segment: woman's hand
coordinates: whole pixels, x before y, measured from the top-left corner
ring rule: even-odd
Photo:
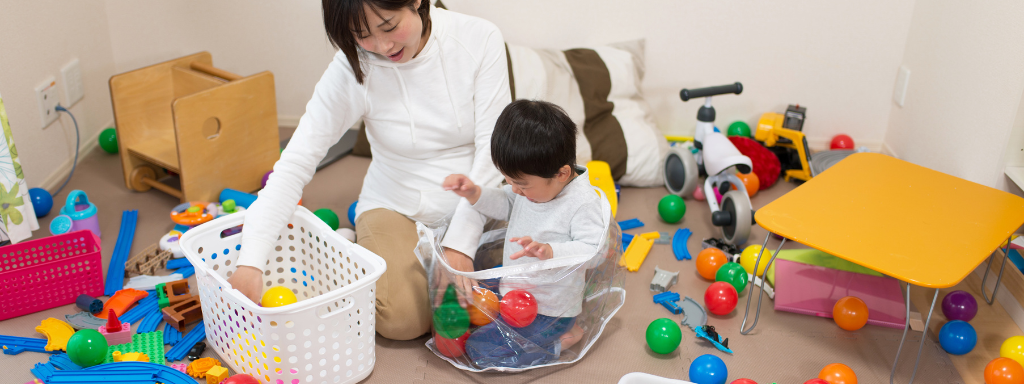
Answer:
[[[473,260],[468,256],[458,251],[448,248],[444,248],[444,256],[447,262],[453,269],[463,272],[474,272]],[[465,295],[471,294],[473,287],[477,284],[474,280],[461,276],[455,275],[455,280],[458,302],[461,307],[466,308],[468,302]],[[435,306],[439,306],[442,302],[448,284],[452,282],[448,277],[449,275],[443,267],[439,265],[434,268],[437,275],[438,287],[435,297]]]
[[[231,287],[239,291],[245,296],[250,299],[253,303],[260,304],[262,294],[263,282],[263,272],[255,267],[247,266],[239,266],[228,280]]]
[[[523,249],[509,256],[512,261],[524,256],[535,257],[541,260],[551,259],[553,256],[553,250],[551,246],[547,244],[534,241],[531,237],[527,236],[516,238],[511,238],[510,242],[518,243]]]
[[[442,186],[444,190],[453,191],[458,195],[467,199],[472,204],[476,204],[476,203],[480,196],[481,191],[480,187],[474,184],[467,176],[460,174],[452,174],[445,178]]]

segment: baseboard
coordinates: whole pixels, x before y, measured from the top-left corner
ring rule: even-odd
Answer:
[[[807,137],[807,143],[812,152],[819,151],[829,150],[831,145],[832,137],[825,138],[821,137]],[[883,143],[878,141],[855,141],[856,148],[865,147],[874,152],[880,152],[883,148]]]
[[[74,159],[73,152],[67,161],[66,161],[46,178],[39,187],[51,192],[51,193],[63,183],[71,170]],[[100,135],[106,127],[110,127],[114,126],[114,121],[110,120],[101,126],[105,128],[99,129],[93,136],[89,137],[81,138],[80,142],[78,158],[79,163],[91,152],[99,148],[98,141]]]
[[[899,158],[899,157],[895,151],[887,144],[889,143],[882,143],[881,153],[895,158]]]
[[[999,302],[1019,328],[1024,329],[1024,284],[1024,276],[1011,261],[1007,260],[1005,265],[1007,269],[1000,280],[1000,285],[994,296],[995,300]],[[989,273],[989,277],[982,288],[989,292],[993,291],[1003,260],[1003,253],[1001,249],[995,252]],[[975,269],[974,273],[983,279],[988,259]],[[985,305],[981,297],[978,297],[979,305]]]

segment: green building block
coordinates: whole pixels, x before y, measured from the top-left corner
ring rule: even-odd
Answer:
[[[169,300],[166,294],[164,287],[166,283],[161,283],[156,285],[155,289],[158,295],[158,303],[160,309],[165,308],[169,306]]]
[[[166,363],[163,335],[163,331],[152,332],[132,335],[132,343],[121,344],[108,347],[107,354],[103,363],[113,363],[112,352],[119,351],[123,354],[131,352],[138,352],[146,354],[149,358],[149,362],[162,365]]]

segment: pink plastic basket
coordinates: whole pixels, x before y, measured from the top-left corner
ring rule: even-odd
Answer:
[[[0,247],[0,321],[72,303],[81,293],[96,297],[103,295],[104,287],[100,244],[98,239],[90,230],[82,230],[31,241]]]

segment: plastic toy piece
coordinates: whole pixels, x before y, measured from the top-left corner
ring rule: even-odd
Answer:
[[[187,278],[195,274],[195,268],[191,266],[187,267],[186,267],[175,270],[176,275],[177,274],[181,274],[183,278]]]
[[[201,302],[198,296],[193,296],[187,300],[174,304],[162,309],[164,320],[180,331],[184,329],[187,325],[200,320],[203,318],[201,304]]]
[[[184,373],[160,364],[141,362],[123,362],[116,364],[103,364],[80,370],[66,371],[50,370],[45,372],[44,377],[39,378],[48,384],[81,383],[108,383],[131,384],[151,384],[156,381],[166,384],[196,384],[195,380]]]
[[[207,346],[204,342],[199,342],[194,345],[188,352],[187,357],[190,361],[194,361],[200,358],[204,352]]]
[[[715,238],[708,238],[702,240],[702,249],[711,248],[717,248],[722,251],[728,255],[733,255],[741,253],[741,249],[737,246],[726,243],[722,240]]]
[[[654,292],[665,292],[678,282],[678,272],[670,272],[662,270],[657,266],[656,266],[654,278],[653,278],[649,289]]]
[[[107,275],[104,294],[112,297],[115,293],[123,288],[124,268],[126,262],[133,242],[138,214],[137,210],[127,210],[122,213],[121,226],[113,254],[112,254]],[[100,314],[106,314],[105,310]]]
[[[715,330],[714,326],[709,325],[705,325],[695,329],[695,332],[698,337],[708,340],[718,349],[724,352],[732,354],[734,352],[727,347],[728,343],[728,339],[723,339]]]
[[[629,272],[634,272],[638,271],[650,250],[653,245],[653,243],[641,236],[636,236],[621,257],[619,263],[620,266],[625,266]]]
[[[75,331],[71,325],[63,321],[51,317],[42,320],[40,325],[35,328],[37,332],[41,333],[47,337],[48,342],[44,348],[47,351],[66,351],[68,341]]]
[[[659,237],[653,240],[654,245],[655,244],[671,244],[673,240],[673,237],[667,232],[660,231],[662,232],[657,232],[659,233]]]
[[[684,315],[685,317],[681,323],[693,330],[695,330],[707,323],[707,315],[704,308],[698,303],[690,297],[686,297],[679,304],[683,310]]]
[[[98,331],[107,339],[108,346],[128,343],[132,343],[130,324],[126,322],[120,322],[112,308],[108,314],[107,322],[105,325],[98,327]]]
[[[132,305],[136,304],[140,300],[147,297],[149,294],[145,291],[130,288],[117,291],[105,304],[102,312],[97,317],[104,319],[108,318],[107,317],[111,308],[119,316],[124,315]]]
[[[125,266],[125,278],[130,277],[130,274],[143,275],[154,275],[159,267],[160,269],[173,254],[169,251],[160,250],[157,244],[153,244],[137,254],[128,259]]]
[[[680,297],[679,293],[671,292],[670,291],[657,294],[653,298],[654,303],[662,305],[672,313],[674,314],[678,314],[682,313],[682,309],[677,305],[677,301],[679,301]]]
[[[169,365],[170,367],[179,371],[187,374],[187,370],[188,364],[182,363],[178,363],[176,364],[171,364]]]
[[[155,291],[147,291],[150,295],[138,302],[136,306],[123,315],[119,317],[122,322],[136,323],[154,310],[158,309],[158,299]]]
[[[130,352],[122,354],[120,351],[113,351],[111,357],[114,362],[125,362],[129,361],[144,362],[149,362],[149,357],[145,353],[135,352]]]
[[[206,337],[206,332],[205,327],[201,322],[185,335],[180,342],[168,351],[167,351],[165,355],[168,361],[178,361],[185,357],[191,348]]]
[[[222,364],[217,360],[210,357],[202,358],[193,361],[188,365],[187,372],[190,376],[197,378],[204,378],[206,375],[208,370],[216,366],[220,366]]]
[[[46,353],[59,353],[56,351],[52,351],[46,350],[47,340],[43,339],[29,338],[0,335],[0,348],[2,348],[5,355],[16,355],[24,351]]]
[[[125,288],[129,288],[143,290],[155,290],[158,284],[179,280],[183,278],[182,274],[176,273],[164,276],[160,276],[140,275],[132,277],[125,285]]]
[[[170,270],[182,268],[191,266],[191,264],[185,257],[180,259],[176,259],[168,260],[165,265],[165,268]]]
[[[132,335],[132,342],[123,344],[109,346],[104,363],[109,363],[114,362],[112,354],[116,351],[125,354],[132,352],[138,352],[147,355],[153,363],[164,364],[166,361],[164,357],[164,348],[162,331],[137,334]]]
[[[76,330],[89,329],[96,329],[106,324],[106,320],[97,318],[92,314],[88,312],[81,312],[65,316],[66,321]]]
[[[182,333],[170,325],[165,323],[164,331],[164,343],[171,346],[175,346],[182,338]]]
[[[617,214],[618,200],[613,177],[608,163],[600,160],[595,160],[587,163],[586,166],[589,176],[591,185],[602,190],[609,201],[613,217]]]
[[[228,376],[229,371],[225,368],[220,366],[214,366],[209,369],[206,373],[207,384],[218,384],[222,381],[226,380]]]
[[[764,293],[766,293],[770,299],[774,299],[775,294],[774,290],[771,285],[766,284],[762,284],[760,276],[759,278],[751,274],[748,274],[749,281],[754,284],[758,287],[763,289]]]
[[[631,219],[618,222],[621,230],[627,230],[642,227],[645,225],[637,218]]]
[[[80,294],[76,300],[76,304],[81,310],[96,314],[103,310],[103,302],[100,300],[86,294]]]
[[[185,279],[169,282],[163,285],[161,290],[158,291],[159,300],[159,307],[164,308],[190,299],[192,296],[189,289],[188,281]]]
[[[687,228],[681,228],[676,231],[672,238],[672,245],[673,253],[677,260],[688,260],[692,259],[687,247],[687,243],[692,234],[691,230]]]
[[[138,327],[136,329],[136,333],[148,333],[153,332],[157,330],[158,326],[162,319],[162,314],[159,309],[155,309],[155,310],[148,314],[146,316],[143,320],[138,323]]]
[[[656,231],[654,232],[648,232],[640,234],[640,236],[648,240],[654,241],[660,238],[661,234],[661,233]]]
[[[63,353],[55,354],[50,356],[48,363],[52,365],[57,368],[64,370],[78,370],[83,368],[81,367],[71,361],[67,354]]]
[[[787,148],[796,153],[799,163],[800,169],[786,169],[783,180],[788,181],[792,178],[807,181],[812,177],[809,166],[810,154],[805,135],[798,129],[789,129],[786,123],[786,117],[791,116],[788,109],[786,115],[770,112],[762,114],[755,132],[755,139],[763,143],[767,147],[778,147]],[[784,142],[780,138],[789,140]],[[800,127],[802,128],[802,121]]]

